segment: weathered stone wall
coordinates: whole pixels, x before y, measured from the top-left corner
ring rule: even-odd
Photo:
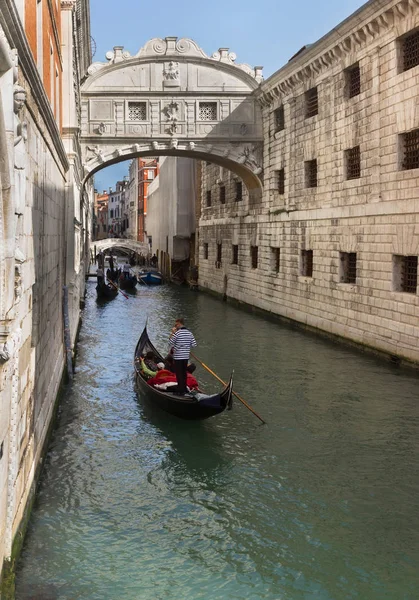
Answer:
[[[200,231],[200,285],[266,310],[409,360],[419,361],[419,293],[398,291],[396,256],[419,256],[419,207],[417,193],[418,168],[402,169],[402,148],[400,135],[419,127],[417,104],[419,65],[401,73],[401,37],[419,26],[419,7],[417,2],[377,1],[368,4],[327,36],[298,56],[264,83],[257,93],[262,104],[264,133],[264,193],[261,206],[249,205],[245,199],[239,202],[234,199],[234,182],[228,182],[225,207],[213,193],[212,207],[206,208],[206,191],[218,188],[219,168],[203,164]],[[356,283],[342,282],[342,253],[356,254]],[[346,149],[360,148],[360,177],[347,179]],[[360,71],[360,93],[349,98],[347,69],[358,64]],[[306,117],[306,91],[318,86],[318,115]],[[307,187],[307,162],[317,159],[317,187]],[[313,251],[313,276],[303,274],[303,250]],[[275,110],[284,108],[284,127],[277,126]],[[251,268],[251,246],[257,247],[257,267]],[[238,245],[238,265],[232,265],[232,244]],[[217,264],[217,246],[222,243],[222,262]],[[279,173],[284,168],[284,189],[280,190]],[[208,259],[204,258],[204,243],[208,243]]]

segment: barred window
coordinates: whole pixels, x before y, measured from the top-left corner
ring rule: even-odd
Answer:
[[[419,65],[419,30],[417,30],[405,36],[400,40],[402,60],[402,71],[406,71],[418,65]]]
[[[232,264],[234,265],[238,265],[238,251],[239,249],[238,245],[232,245]]]
[[[128,102],[128,119],[131,121],[146,121],[146,102]]]
[[[221,268],[222,258],[222,245],[223,244],[219,243],[217,245],[217,253],[216,268]]]
[[[280,248],[278,247],[271,247],[271,265],[272,269],[275,273],[279,273],[280,267]]]
[[[361,174],[361,170],[360,147],[358,146],[354,147],[345,151],[346,165],[346,180],[356,179],[360,178]]]
[[[256,269],[258,266],[258,246],[251,246],[251,265],[252,269]]]
[[[199,102],[199,121],[217,121],[217,102]]]
[[[357,253],[340,252],[340,280],[342,283],[355,284],[357,275]]]
[[[317,86],[308,90],[305,94],[305,117],[308,118],[314,116],[318,114],[318,91]]]
[[[219,195],[219,199],[221,204],[225,204],[226,202],[226,188],[223,184],[221,187],[220,185]]]
[[[204,259],[207,260],[208,260],[208,243],[204,243],[203,246]]]
[[[305,174],[306,188],[313,188],[318,186],[317,178],[318,179],[317,159],[313,159],[305,162]]]
[[[418,256],[407,256],[393,255],[393,268],[394,286],[395,290],[408,293],[416,294],[418,282]]]
[[[241,201],[243,197],[242,181],[236,181],[235,184],[235,200],[237,201]]]
[[[405,170],[419,168],[419,129],[418,129],[402,134],[401,138],[402,142],[402,153],[403,151],[402,169]]]
[[[355,97],[361,93],[361,89],[360,68],[358,64],[352,66],[346,70],[346,78],[347,94],[349,98]]]
[[[284,130],[285,126],[284,111],[284,107],[282,106],[280,107],[274,111],[274,122],[275,132],[281,131]]]
[[[276,177],[277,189],[279,193],[279,194],[283,195],[285,192],[285,173],[284,168],[280,169],[281,170],[276,171]]]
[[[212,203],[211,192],[211,190],[207,190],[209,191],[206,191],[206,207],[210,207]]]
[[[313,277],[313,250],[302,250],[301,255],[301,275],[307,277]]]

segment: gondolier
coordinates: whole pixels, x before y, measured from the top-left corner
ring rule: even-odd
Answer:
[[[178,385],[176,392],[179,394],[185,394],[187,391],[187,369],[191,348],[197,345],[196,341],[192,333],[185,327],[183,318],[178,318],[176,321],[169,340],[169,344],[174,361],[174,369]]]

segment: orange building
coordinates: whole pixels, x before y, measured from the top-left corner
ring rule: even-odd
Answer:
[[[148,189],[151,182],[158,176],[159,170],[158,159],[144,159],[138,158],[138,229],[137,240],[143,242],[147,242],[146,224]]]

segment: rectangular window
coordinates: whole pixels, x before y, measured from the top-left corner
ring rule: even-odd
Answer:
[[[313,250],[302,250],[301,255],[301,275],[307,277],[313,277]]]
[[[207,191],[206,192],[206,207],[210,207],[212,202],[211,195],[211,191],[209,190]]]
[[[217,245],[217,253],[216,268],[221,268],[222,262],[222,245],[223,244],[219,243]]]
[[[251,246],[251,265],[252,269],[257,269],[258,265],[258,246]]]
[[[232,245],[232,264],[234,265],[238,265],[238,251],[239,249],[238,245]]]
[[[407,256],[393,255],[393,269],[394,287],[395,291],[399,291],[413,294],[417,294],[417,288],[418,280],[417,282],[418,270],[418,256]]]
[[[313,159],[305,162],[305,176],[306,188],[312,188],[317,187],[318,183],[317,179],[318,179],[317,159]]]
[[[280,248],[278,247],[271,247],[271,265],[272,269],[275,273],[279,273],[280,267]]]
[[[350,98],[357,96],[361,93],[361,89],[360,68],[358,64],[352,66],[345,71],[346,79],[346,83],[347,97]]]
[[[405,170],[419,168],[419,129],[411,131],[401,135],[402,149],[402,153],[403,157],[402,162],[402,169]]]
[[[284,130],[285,126],[284,111],[284,107],[282,106],[280,107],[274,111],[274,124],[275,132],[281,131]]]
[[[128,102],[128,121],[146,121],[146,102]]]
[[[204,243],[203,246],[204,259],[207,260],[208,260],[208,243]]]
[[[417,30],[412,33],[410,33],[401,38],[399,42],[400,46],[401,58],[400,65],[401,63],[401,71],[406,71],[418,65],[419,65],[419,30]]]
[[[114,216],[114,210],[110,210],[110,217],[113,218]]]
[[[241,201],[243,197],[242,182],[240,181],[236,181],[235,184],[235,200],[237,201]]]
[[[199,102],[199,121],[217,121],[217,102]]]
[[[219,195],[219,199],[221,204],[225,204],[226,202],[226,189],[224,185],[222,185],[221,187],[220,185]]]
[[[346,180],[356,179],[360,178],[361,174],[360,148],[359,146],[358,146],[353,148],[352,148],[345,151],[346,173]]]
[[[305,93],[305,118],[309,118],[318,114],[318,91],[317,87],[313,87]]]
[[[356,284],[357,270],[357,253],[340,252],[340,281],[343,283],[352,284]]]
[[[285,192],[285,173],[284,168],[280,169],[281,170],[276,171],[276,183],[279,194],[283,195]]]

